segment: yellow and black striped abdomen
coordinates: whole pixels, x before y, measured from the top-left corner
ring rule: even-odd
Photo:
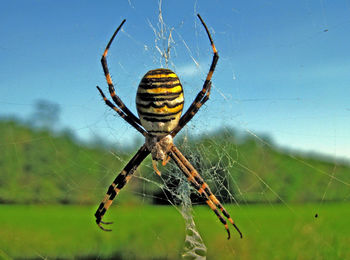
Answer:
[[[169,134],[178,124],[183,109],[184,99],[182,86],[179,79],[175,73],[168,69],[155,69],[157,70],[152,70],[146,73],[139,85],[136,98],[136,104],[139,117],[142,125],[145,129],[148,132],[152,135],[157,135],[157,136]]]

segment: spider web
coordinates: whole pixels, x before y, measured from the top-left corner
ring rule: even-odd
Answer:
[[[335,158],[337,154],[337,136],[344,134],[341,127],[335,129],[335,134],[331,136],[334,158],[325,158],[332,166],[331,170],[323,165],[315,165],[304,157],[310,156],[311,160],[313,155],[299,156],[298,152],[280,147],[265,135],[255,131],[245,119],[241,120],[241,115],[249,112],[249,104],[259,104],[264,102],[286,104],[300,101],[298,96],[285,98],[271,95],[271,99],[245,97],[235,84],[236,80],[247,75],[240,75],[232,60],[239,55],[239,49],[228,55],[221,55],[219,47],[220,65],[222,60],[227,66],[220,66],[214,74],[211,97],[194,118],[175,139],[175,144],[197,170],[208,184],[213,192],[222,202],[235,205],[239,212],[244,211],[244,205],[252,203],[266,203],[272,210],[276,202],[284,205],[289,208],[291,214],[297,214],[290,206],[283,189],[274,185],[273,178],[284,179],[287,187],[289,172],[278,172],[278,176],[272,176],[264,171],[275,165],[265,165],[270,160],[263,160],[276,150],[281,151],[306,173],[310,175],[310,183],[300,184],[303,191],[312,190],[309,186],[313,181],[322,183],[323,189],[304,195],[321,198],[318,205],[313,208],[313,214],[318,216],[323,204],[333,199],[334,189],[344,190],[343,201],[348,202],[350,197],[349,190],[350,180],[339,172],[346,162]],[[195,0],[193,7],[193,24],[190,19],[171,26],[167,25],[168,18],[163,12],[163,1],[153,7],[158,10],[158,19],[150,18],[145,20],[143,27],[148,27],[153,36],[151,44],[132,32],[132,23],[120,32],[120,41],[124,38],[144,51],[136,61],[151,60],[151,64],[141,63],[146,70],[157,66],[171,68],[179,75],[184,87],[187,107],[190,104],[202,85],[209,67],[212,51],[204,31],[196,17],[198,4]],[[194,221],[201,218],[191,206],[203,204],[195,195],[197,191],[192,188],[180,170],[171,162],[165,167],[159,167],[162,174],[160,178],[154,172],[151,163],[145,160],[130,182],[141,183],[136,189],[122,190],[120,196],[125,192],[145,199],[145,204],[151,201],[162,201],[173,206],[184,219],[185,234],[182,254],[184,258],[205,258],[207,254],[205,242]],[[70,165],[59,165],[54,169],[48,169],[39,178],[55,182],[63,181],[66,194],[76,198],[72,203],[82,204],[92,202],[97,204],[108,187],[91,183],[85,183],[71,170],[72,165],[82,168],[86,174],[93,174],[94,170],[84,167],[76,154],[62,155],[60,144],[55,143],[54,137],[18,139],[10,133],[1,145],[7,149],[17,150],[15,161],[21,166],[21,151],[23,144],[46,143],[52,148],[50,155],[42,161],[66,157]],[[82,128],[96,135],[95,143],[108,148],[116,161],[123,167],[128,161],[131,154],[135,153],[136,147],[144,142],[142,138],[132,134],[133,129],[111,111],[99,103],[96,93],[92,91],[93,97],[84,104],[70,104],[66,101],[61,101],[61,106],[71,111],[76,110],[82,115],[93,110],[97,107],[102,107],[102,114],[98,115],[98,120],[94,121],[87,117]],[[133,70],[126,61],[118,60],[113,63],[118,47],[110,54],[111,74],[126,75],[131,87],[119,86],[120,96],[129,108],[135,108],[134,99],[139,81],[145,71]],[[284,44],[292,47],[307,42],[312,38],[322,38],[326,30],[339,30],[349,23],[345,23],[330,27],[326,18],[327,9],[322,7],[322,30],[297,41],[287,39]],[[116,167],[101,165],[95,180],[99,182],[110,182],[121,169],[120,165]],[[204,19],[218,47],[217,36],[226,34],[233,22],[228,22],[224,30],[211,24],[216,19]],[[34,203],[50,203],[52,198],[47,196],[52,191],[38,187],[39,200]],[[33,104],[18,101],[1,101],[1,103],[25,110]],[[225,83],[233,86],[231,92],[215,82],[227,76],[227,70],[231,76]],[[252,154],[245,153],[241,143],[248,143],[260,152]],[[190,42],[182,31],[194,24],[194,31],[190,37],[195,39],[194,43]],[[124,146],[125,153],[116,153],[110,141],[120,147],[125,143],[129,143],[129,147]],[[262,229],[252,217],[246,223],[262,233]],[[212,121],[222,126],[224,134],[219,138]],[[235,211],[228,211],[244,233],[244,227],[240,226],[240,219],[235,218]],[[34,248],[39,258],[45,258],[40,248]],[[327,141],[316,128],[312,133]],[[231,226],[231,240],[236,239],[237,235]],[[37,184],[30,182],[31,175],[26,176],[27,186]],[[250,176],[249,182],[242,181],[242,175]],[[219,222],[210,211],[212,223]],[[104,130],[103,138],[99,138],[100,128]],[[133,1],[128,0],[130,7],[135,8]],[[82,130],[76,128],[67,132],[78,132]],[[99,83],[105,82],[102,74]],[[97,81],[87,76],[91,83]],[[231,124],[242,130],[230,128]],[[251,91],[259,91],[258,85]],[[187,64],[181,63],[185,56]],[[277,50],[286,46],[275,46]],[[260,113],[259,109],[255,109],[253,113]],[[263,117],[269,117],[269,113],[264,113]],[[297,135],[308,135],[297,131]],[[229,38],[234,47],[236,42]],[[238,28],[243,27],[239,24],[234,25]],[[328,114],[319,117],[328,118]],[[225,236],[223,227],[221,236]],[[250,161],[249,157],[258,158]],[[101,127],[100,120],[105,124]],[[245,37],[243,32],[239,37]],[[233,113],[228,113],[228,107]]]
[[[171,166],[162,177],[163,184],[159,186],[165,193],[170,195],[169,202],[179,210],[185,222],[185,239],[182,257],[185,259],[205,259],[207,249],[195,224],[192,212],[192,205],[190,195],[193,191],[187,180],[179,169],[173,164]],[[155,47],[161,57],[159,66],[168,68],[171,56],[171,52],[174,42],[172,35],[174,27],[169,28],[164,21],[162,11],[162,0],[159,0],[158,4],[159,10],[157,27],[153,26],[151,22],[148,20],[149,25],[153,30],[155,38]],[[182,38],[182,41],[190,53],[190,51],[185,41]],[[193,60],[197,66],[198,64],[191,54],[192,61]],[[169,185],[171,185],[173,189],[168,189]],[[180,208],[175,206],[180,203]],[[174,63],[170,64],[175,67]],[[163,59],[165,64],[163,66]]]
[[[238,206],[251,202],[250,196],[257,192],[260,194],[260,201],[270,203],[280,202],[289,208],[292,214],[296,214],[285,200],[281,190],[277,190],[269,184],[269,180],[246,161],[242,156],[238,145],[231,143],[218,143],[211,136],[215,131],[200,134],[211,140],[205,144],[194,144],[187,141],[196,138],[199,124],[204,129],[211,129],[211,125],[204,119],[203,115],[210,109],[208,104],[201,109],[202,116],[196,115],[192,122],[182,130],[182,134],[174,140],[176,144],[209,185],[219,199],[227,203],[232,203]],[[188,259],[206,259],[206,246],[195,224],[192,205],[201,203],[192,196],[197,192],[190,185],[179,169],[171,163],[161,169],[162,174],[160,183],[149,177],[136,175],[140,180],[150,183],[163,190],[164,196],[160,198],[173,205],[183,217],[185,222],[186,234],[182,257]],[[177,72],[183,70],[176,66],[177,62],[171,61],[177,58],[177,49],[181,49],[181,52],[185,52],[192,64],[189,70],[195,71],[195,75],[204,78],[207,72],[205,66],[207,62],[199,59],[200,53],[204,51],[197,40],[197,46],[190,46],[178,31],[179,26],[168,27],[162,13],[162,1],[158,1],[158,21],[156,25],[147,19],[147,23],[154,33],[154,42],[153,61],[161,67],[171,67]],[[328,188],[335,182],[346,187],[350,186],[347,180],[336,176],[335,171],[329,172],[315,167],[297,156],[294,151],[286,152],[287,156],[310,169],[316,170],[320,174],[324,175],[327,184],[322,192],[322,202],[326,200]],[[242,135],[252,139],[260,146],[270,150],[276,149],[274,143],[264,136],[256,133],[248,128],[244,127],[244,123],[240,122],[240,126],[243,130]],[[232,102],[256,102],[265,101],[260,99],[250,100],[236,99],[214,84],[213,90],[220,94],[213,99],[219,99],[222,107],[232,106]],[[252,175],[256,182],[247,187],[240,187],[231,172],[242,171]],[[185,89],[185,97],[194,97],[198,89]],[[200,25],[195,22],[196,37],[202,33]],[[284,100],[279,97],[278,101],[295,101],[299,99],[290,98]],[[185,74],[185,85],[190,85],[191,81]],[[215,42],[215,31],[209,24],[209,29],[213,35]],[[232,80],[236,79],[236,72],[232,69]],[[146,191],[141,195],[155,198]],[[194,16],[198,13],[194,4]],[[216,152],[214,156],[206,151]],[[233,129],[228,128],[224,131],[229,132]],[[236,138],[235,143],[239,142],[240,138]],[[228,115],[224,111],[222,115]],[[335,160],[334,165],[339,164]],[[255,186],[261,187],[256,190]],[[148,50],[153,49],[148,46]],[[263,151],[261,156],[265,156]]]
[[[271,181],[268,176],[263,174],[264,169],[253,164],[246,158],[247,154],[243,154],[238,143],[246,138],[253,140],[261,150],[261,154],[255,155],[263,157],[269,155],[268,151],[276,149],[274,143],[263,135],[256,133],[245,126],[245,122],[237,122],[242,131],[237,133],[243,137],[229,136],[235,142],[219,142],[211,136],[216,133],[210,122],[205,119],[205,113],[216,119],[220,119],[225,122],[224,116],[228,116],[226,109],[236,103],[260,102],[264,99],[241,99],[238,90],[235,97],[215,84],[215,77],[220,77],[220,72],[216,71],[213,78],[214,83],[211,97],[212,103],[208,102],[175,139],[175,144],[191,163],[196,168],[218,198],[224,202],[233,204],[239,207],[252,202],[252,197],[259,197],[257,202],[272,203],[279,202],[289,208],[291,214],[296,214],[285,200],[283,191],[270,185]],[[146,55],[151,56],[154,64],[160,67],[169,67],[179,74],[182,79],[184,86],[200,86],[206,75],[211,57],[210,47],[199,21],[194,20],[195,28],[195,36],[197,40],[195,45],[189,43],[179,31],[183,28],[183,23],[169,27],[162,11],[162,1],[158,1],[158,19],[156,23],[147,18],[146,23],[153,33],[154,39],[153,45],[141,43],[123,29],[123,33],[133,42],[144,47]],[[192,205],[203,204],[195,196],[196,190],[192,188],[183,174],[171,161],[167,166],[159,168],[162,173],[160,180],[156,175],[146,175],[140,171],[135,176],[139,181],[147,183],[143,191],[132,191],[143,197],[157,201],[165,200],[164,203],[173,205],[185,221],[185,239],[182,257],[186,259],[205,259],[207,254],[207,248],[195,223],[195,216]],[[335,182],[344,187],[350,187],[349,182],[345,179],[337,177],[335,171],[329,172],[320,168],[316,168],[302,159],[292,151],[286,151],[287,156],[309,169],[313,169],[319,174],[325,176],[322,180],[326,182],[325,189],[321,191],[322,202],[326,201],[328,188]],[[244,173],[252,176],[254,182],[244,185],[237,183],[236,176],[231,172]],[[200,89],[192,87],[183,88],[189,104]],[[184,52],[191,65],[184,68],[177,65],[179,59],[184,57],[179,54]],[[128,106],[133,107],[133,96],[136,91],[138,81],[135,80],[134,89],[125,95],[127,100],[131,100]],[[159,196],[149,191],[148,184],[162,190],[163,196]],[[215,102],[219,102],[220,106],[215,108],[222,118],[216,115],[210,114],[211,107]],[[196,140],[198,135],[208,139],[208,142],[198,144],[190,140]],[[285,102],[298,100],[298,98],[279,98],[271,101]],[[232,81],[235,81],[237,77],[234,66],[232,64]],[[216,30],[208,24],[211,33],[215,41]],[[194,18],[197,13],[197,1],[194,5]],[[228,133],[232,131],[231,127],[224,128],[224,132]],[[202,53],[207,53],[208,59],[204,61]],[[152,172],[152,167],[149,163],[146,167]],[[202,129],[212,129],[203,134]],[[116,127],[111,125],[111,134]],[[194,76],[201,80],[193,81]],[[252,225],[255,226],[254,220],[250,220]],[[334,161],[335,168],[339,162]],[[235,220],[234,212],[230,213]],[[285,178],[282,173],[279,178]],[[215,221],[215,215],[212,215],[213,221]],[[316,208],[315,214],[320,210]],[[237,235],[232,231],[232,236]],[[233,114],[230,119],[235,118]],[[140,144],[144,141],[140,139]]]

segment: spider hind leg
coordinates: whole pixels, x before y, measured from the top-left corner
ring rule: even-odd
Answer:
[[[174,144],[170,149],[169,155],[175,162],[176,164],[186,176],[188,180],[191,184],[197,191],[203,199],[216,215],[224,226],[228,234],[228,239],[230,239],[230,232],[226,220],[222,217],[221,212],[225,216],[228,221],[232,224],[239,234],[241,238],[243,237],[241,232],[232,219],[229,214],[219,201],[211,191],[208,185],[207,185],[199,174],[186,158],[182,154]]]
[[[104,198],[98,208],[95,214],[97,224],[102,230],[107,231],[111,231],[111,229],[104,228],[101,224],[109,225],[114,222],[107,222],[101,221],[106,212],[112,204],[113,200],[119,192],[128,182],[137,168],[141,163],[148,155],[150,153],[146,146],[143,145],[120,173],[109,187],[107,192]]]

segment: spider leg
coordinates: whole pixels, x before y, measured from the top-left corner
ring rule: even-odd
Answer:
[[[152,159],[152,164],[153,168],[157,175],[161,176],[161,173],[158,169],[157,165],[157,161]]]
[[[115,37],[125,22],[125,18],[114,33],[107,45],[101,59],[101,62],[105,76],[109,89],[110,94],[113,100],[116,104],[126,115],[130,117],[130,119],[137,123],[137,124],[141,125],[140,119],[136,117],[125,105],[122,101],[116,94],[115,90],[109,71],[107,63],[107,54],[110,47]]]
[[[109,187],[107,192],[103,200],[99,206],[95,214],[96,220],[97,225],[104,231],[111,231],[111,229],[107,229],[102,226],[102,224],[111,224],[114,222],[107,222],[101,221],[104,215],[112,203],[114,198],[125,185],[131,179],[132,175],[137,168],[146,157],[150,153],[146,147],[146,145],[143,145],[120,173]]]
[[[111,102],[107,99],[102,90],[97,86],[97,88],[106,104],[108,106],[118,113],[118,115],[122,117],[125,120],[137,130],[143,135],[146,136],[147,132],[139,125],[126,114],[118,108]]]
[[[160,176],[161,176],[161,172],[158,169],[157,165],[157,161],[152,159],[152,165],[155,172],[157,174]],[[166,155],[162,162],[162,166],[165,166],[169,161],[171,159],[170,156]]]
[[[166,166],[166,165],[169,161],[171,159],[169,155],[167,155],[162,162],[162,166]]]
[[[197,190],[198,192],[206,202],[211,209],[212,209],[219,219],[224,225],[226,230],[228,233],[228,239],[230,238],[230,234],[228,226],[226,220],[223,218],[218,210],[219,209],[222,213],[235,228],[239,232],[241,239],[243,235],[232,219],[227,211],[216,197],[211,191],[209,187],[202,178],[196,170],[190,163],[182,154],[174,144],[170,150],[169,155],[183,172],[191,183]]]
[[[197,14],[197,15],[205,29],[212,47],[213,51],[213,57],[211,65],[205,81],[203,85],[202,89],[197,95],[195,99],[188,109],[183,115],[180,119],[179,123],[171,133],[172,137],[173,137],[191,120],[198,111],[203,104],[209,99],[211,87],[212,83],[211,84],[211,79],[218,61],[219,57],[215,46],[209,31],[205,23],[199,14]]]

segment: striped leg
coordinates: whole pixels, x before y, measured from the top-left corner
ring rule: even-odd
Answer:
[[[137,168],[140,164],[147,156],[150,153],[146,147],[146,145],[143,145],[134,156],[128,163],[122,171],[116,178],[110,186],[103,200],[99,206],[95,214],[96,222],[101,229],[105,231],[111,231],[111,229],[107,229],[102,226],[102,224],[111,224],[114,222],[103,222],[102,219],[104,215],[112,203],[114,198],[130,179],[132,175]]]
[[[212,83],[211,84],[211,79],[218,61],[219,57],[215,46],[209,31],[206,25],[200,15],[199,14],[197,15],[203,25],[205,29],[211,44],[213,51],[213,59],[208,73],[202,89],[197,95],[195,99],[191,105],[181,118],[177,127],[173,130],[171,134],[173,138],[188,122],[189,122],[198,111],[203,104],[209,99],[211,87]]]
[[[111,102],[106,98],[102,90],[97,86],[97,88],[100,93],[106,104],[107,105],[115,111],[125,120],[137,130],[142,134],[145,136],[147,135],[147,132],[138,124],[131,118],[122,111],[119,109]]]
[[[125,105],[120,98],[116,95],[114,87],[109,71],[106,57],[109,49],[115,37],[125,22],[125,18],[114,33],[107,45],[101,59],[101,63],[104,71],[105,77],[109,87],[109,91],[111,96],[113,100],[120,109],[135,122],[140,125],[141,125],[140,121]]]
[[[223,223],[228,233],[228,239],[230,238],[230,234],[228,226],[226,220],[223,218],[218,210],[219,209],[222,213],[235,228],[238,232],[242,239],[242,234],[238,227],[237,227],[227,211],[216,197],[211,191],[208,185],[207,185],[199,174],[186,158],[182,154],[174,144],[170,151],[169,155],[183,172],[191,183],[197,190],[198,192],[218,217],[221,222]]]

